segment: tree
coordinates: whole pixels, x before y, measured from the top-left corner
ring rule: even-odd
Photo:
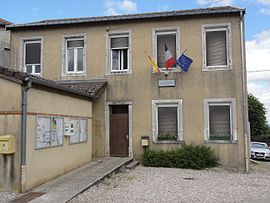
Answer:
[[[248,94],[248,112],[250,125],[251,137],[255,137],[262,136],[266,135],[268,132],[268,127],[266,117],[266,113],[267,111],[263,103],[260,102],[254,95],[250,94]]]

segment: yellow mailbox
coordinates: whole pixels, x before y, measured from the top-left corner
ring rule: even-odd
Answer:
[[[0,154],[11,154],[15,153],[15,136],[11,135],[2,135],[4,136],[0,136]]]

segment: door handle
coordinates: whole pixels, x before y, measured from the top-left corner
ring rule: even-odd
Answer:
[[[127,140],[129,137],[129,135],[126,135]]]

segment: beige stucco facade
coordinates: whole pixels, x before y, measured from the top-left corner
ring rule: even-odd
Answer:
[[[144,20],[133,22],[100,23],[61,27],[15,30],[11,32],[12,68],[22,67],[22,40],[37,37],[42,38],[42,76],[54,80],[84,80],[102,78],[107,79],[108,83],[106,91],[93,105],[93,156],[108,156],[108,140],[106,112],[106,102],[119,104],[128,102],[132,109],[132,115],[130,123],[132,127],[129,137],[132,141],[132,151],[129,155],[139,159],[143,152],[141,144],[141,136],[146,135],[150,136],[150,148],[157,149],[167,149],[182,146],[178,144],[153,144],[152,139],[152,101],[164,99],[182,99],[183,137],[184,143],[204,144],[204,100],[214,98],[230,98],[235,99],[237,139],[236,143],[206,143],[214,149],[222,165],[235,168],[244,171],[245,167],[245,152],[243,108],[243,80],[242,73],[240,19],[239,15],[235,14],[193,17],[165,18],[158,20]],[[188,73],[178,72],[169,73],[167,77],[163,74],[152,73],[152,68],[143,50],[153,53],[153,29],[163,29],[174,28],[179,29],[180,53],[187,49],[186,54],[193,59],[193,63]],[[231,24],[232,58],[232,69],[211,71],[203,71],[202,26],[210,24]],[[115,32],[129,32],[131,39],[131,74],[106,74],[108,64],[107,35]],[[85,36],[86,57],[86,73],[82,76],[64,76],[63,69],[64,36],[81,35]],[[159,79],[175,79],[175,87],[168,87],[164,88],[158,87]]]
[[[10,31],[7,31],[6,32],[5,27],[0,25],[0,65],[6,67],[10,67],[10,35]]]
[[[14,135],[16,140],[15,149],[15,153],[9,155],[0,153],[0,191],[19,191],[24,192],[47,181],[57,177],[90,161],[92,157],[92,102],[88,98],[83,99],[75,95],[71,95],[64,92],[60,92],[50,88],[46,88],[33,84],[31,88],[27,91],[26,136],[26,163],[22,165],[21,158],[22,154],[21,149],[21,136],[22,130],[21,126],[22,120],[22,89],[21,82],[12,77],[0,78],[0,135]],[[86,140],[78,143],[70,143],[70,137],[64,133],[64,125],[62,129],[63,133],[63,143],[56,146],[40,148],[37,147],[37,117],[59,117],[64,121],[72,119],[82,119],[87,121],[87,136]]]
[[[92,157],[92,105],[90,101],[73,98],[68,96],[37,89],[30,89],[28,93],[28,112],[27,121],[26,166],[26,179],[25,190],[27,190],[76,168],[90,161]],[[63,145],[47,148],[37,149],[36,144],[36,116],[41,115],[48,115],[48,114],[56,116],[61,115],[60,117],[68,118],[72,117],[81,118],[87,118],[88,122],[88,135],[87,142],[82,143],[70,144],[69,137],[64,136]]]
[[[19,188],[20,182],[20,152],[21,146],[20,148],[21,128],[21,85],[17,83],[12,82],[2,78],[0,78],[0,135],[14,135],[16,140],[15,149],[17,153],[10,155],[6,155],[0,154],[0,190],[13,190],[18,191],[20,187]]]

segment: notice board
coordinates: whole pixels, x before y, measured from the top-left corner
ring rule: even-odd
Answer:
[[[42,116],[40,115],[36,117],[36,147],[37,149],[41,148],[52,147],[56,146],[63,145],[63,138],[64,124],[64,120],[62,117]]]

